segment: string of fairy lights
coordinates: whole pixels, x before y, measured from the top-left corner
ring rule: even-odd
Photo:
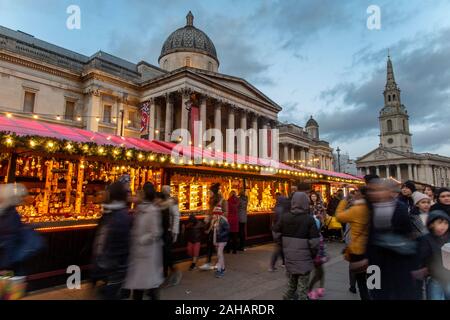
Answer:
[[[226,169],[256,172],[263,174],[277,174],[300,178],[308,178],[321,179],[338,182],[359,184],[362,181],[355,179],[346,179],[320,174],[305,168],[282,169],[277,167],[252,164],[246,164],[219,159],[215,159],[199,157],[192,159],[182,155],[166,155],[158,153],[146,151],[134,148],[128,148],[121,145],[100,145],[93,142],[77,142],[54,138],[35,135],[20,136],[12,132],[1,131],[0,134],[0,143],[11,151],[15,148],[45,152],[51,154],[67,154],[83,156],[87,156],[106,157],[115,160],[157,163],[167,163],[178,166],[208,166]],[[13,113],[6,113],[7,118],[13,118]],[[39,119],[39,115],[33,115],[33,119]],[[213,151],[210,146],[208,150]],[[122,140],[127,140],[123,136]],[[192,146],[192,142],[188,143]],[[111,139],[111,136],[106,139]]]

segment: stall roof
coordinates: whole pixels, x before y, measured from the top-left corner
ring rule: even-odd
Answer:
[[[356,179],[360,180],[361,178],[354,176],[349,174],[332,171],[328,170],[309,167],[304,166],[304,168],[310,171],[316,172],[316,173],[324,175],[331,176],[344,179],[350,179],[354,180]]]
[[[127,137],[122,137],[105,133],[94,132],[73,127],[43,122],[37,120],[33,120],[14,117],[11,118],[0,116],[0,131],[13,133],[19,136],[39,136],[64,140],[72,141],[80,143],[86,143],[91,142],[100,145],[108,145],[120,147],[140,149],[140,150],[164,154],[170,154],[170,150],[161,146],[153,141]]]

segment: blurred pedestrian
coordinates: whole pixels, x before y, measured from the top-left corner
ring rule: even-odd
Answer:
[[[291,207],[290,211],[282,216],[279,222],[274,226],[273,231],[281,233],[283,249],[285,257],[286,267],[289,279],[288,288],[284,296],[285,300],[292,300],[297,297],[301,300],[307,300],[309,277],[310,273],[314,268],[313,258],[317,255],[320,239],[318,230],[314,219],[309,212],[309,200],[307,194],[303,192],[297,192],[292,195]]]
[[[239,195],[239,205],[238,209],[239,221],[239,245],[238,250],[241,251],[245,251],[246,242],[245,244],[246,236],[247,216],[248,198],[245,193],[245,190],[242,190]]]
[[[317,210],[313,215],[320,237],[319,249],[317,254],[314,258],[314,267],[313,276],[309,284],[308,289],[308,298],[311,300],[315,300],[324,296],[325,294],[325,272],[323,266],[323,264],[327,262],[329,258],[326,251],[325,241],[320,231],[323,223],[323,213]],[[319,286],[316,290],[314,287],[317,282],[319,282]]]
[[[236,191],[231,191],[230,196],[227,203],[228,207],[228,212],[227,219],[230,226],[230,238],[225,250],[228,254],[231,250],[233,254],[237,253],[238,246],[239,226],[239,218],[238,213],[239,203],[239,199],[236,195]]]
[[[182,273],[175,264],[172,251],[173,245],[176,241],[179,233],[179,222],[180,216],[177,201],[170,196],[170,186],[163,186],[162,191],[156,194],[156,203],[161,211],[163,232],[163,240],[164,244],[163,249],[163,259],[165,283],[163,285],[164,287],[171,286],[175,286],[179,284],[182,277]]]
[[[354,277],[358,286],[360,296],[361,300],[369,300],[368,287],[367,289],[366,276],[367,262],[366,249],[369,232],[369,220],[370,222],[369,210],[365,198],[365,186],[359,190],[354,192],[352,199],[352,203],[349,208],[347,198],[341,201],[336,211],[336,217],[340,222],[347,223],[349,228],[349,241],[344,253],[344,257],[349,263],[349,268],[350,278]],[[354,293],[357,293],[351,282],[349,290]]]
[[[154,203],[156,191],[152,183],[146,182],[143,187],[144,198],[141,204],[138,205],[136,212],[137,212],[131,233],[131,247],[128,270],[124,288],[133,290],[133,300],[142,300],[145,293],[147,293],[151,300],[159,300],[159,286],[164,282],[163,271],[163,242],[162,238],[163,234],[161,214],[159,209]]]
[[[275,244],[274,250],[272,254],[270,263],[269,272],[273,272],[277,270],[276,263],[280,257],[282,261],[282,266],[285,266],[285,258],[283,252],[282,244],[281,233],[272,231],[273,237]],[[276,203],[274,209],[275,216],[274,217],[272,229],[276,225],[280,222],[282,216],[289,211],[290,204],[287,204],[290,202],[289,198],[282,196],[282,194],[278,192],[275,196],[276,198]]]
[[[91,276],[95,285],[99,282],[103,284],[99,289],[99,296],[101,299],[114,300],[122,298],[121,291],[127,270],[127,262],[129,254],[129,249],[131,222],[127,206],[127,191],[123,184],[119,182],[115,182],[108,187],[107,192],[107,201],[103,206],[103,214],[99,222],[93,246],[93,267]]]
[[[437,190],[436,195],[436,200],[437,202],[431,207],[431,211],[440,210],[441,210],[445,212],[450,216],[450,189],[446,188],[441,188]]]
[[[216,278],[220,278],[224,277],[225,267],[224,248],[229,239],[230,226],[227,219],[224,215],[223,210],[219,203],[213,210],[213,220],[212,220],[214,244],[216,247],[218,259],[217,265],[217,269],[215,274]]]
[[[412,271],[415,267],[415,256],[417,252],[416,242],[411,238],[412,228],[407,206],[393,197],[391,182],[379,179],[371,182],[368,188],[368,198],[370,202],[369,206],[371,209],[371,218],[368,248],[369,265],[375,265],[379,267],[381,284],[379,288],[374,289],[370,291],[371,297],[375,300],[412,300],[416,299],[415,281],[412,277]]]
[[[185,232],[185,238],[187,242],[187,253],[192,258],[192,262],[189,268],[190,271],[197,269],[197,263],[200,251],[201,244],[201,240],[203,235],[204,227],[204,223],[195,216],[195,214],[190,214],[189,218],[184,228]]]
[[[26,187],[21,184],[4,184],[0,186],[0,271],[12,271],[15,276],[24,276],[28,273],[25,267],[25,262],[39,253],[43,249],[44,245],[43,239],[33,230],[22,223],[20,216],[15,207],[23,202],[28,193]]]

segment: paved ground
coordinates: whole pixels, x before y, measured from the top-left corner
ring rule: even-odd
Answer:
[[[273,248],[273,244],[251,247],[246,251],[237,255],[227,254],[225,258],[227,271],[224,278],[216,279],[212,271],[188,271],[189,263],[185,262],[179,264],[183,274],[183,278],[179,286],[163,289],[161,293],[161,299],[170,300],[192,300],[199,299],[222,300],[276,300],[281,299],[287,282],[286,276],[283,268],[279,268],[275,273],[268,272],[269,261]],[[337,243],[328,243],[327,248],[331,258],[325,266],[326,282],[325,280],[326,296],[322,299],[339,300],[358,300],[359,296],[348,292],[348,265],[342,258],[341,251],[344,245]],[[91,299],[90,291],[84,283],[81,290],[70,290],[66,288],[55,288],[30,294],[26,299],[35,300],[52,300]]]

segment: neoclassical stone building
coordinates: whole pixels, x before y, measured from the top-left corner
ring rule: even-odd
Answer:
[[[320,140],[319,126],[316,120],[314,120],[312,116],[307,122],[305,128],[306,130],[294,124],[284,124],[279,126],[280,144],[280,149],[279,153],[281,161],[299,163],[311,167],[319,168],[333,171],[333,150],[326,141]]]
[[[378,148],[357,159],[357,167],[361,175],[370,173],[377,174],[382,177],[393,177],[400,181],[411,180],[421,183],[436,186],[450,186],[450,157],[427,153],[414,153],[412,143],[411,134],[409,128],[409,116],[406,108],[401,102],[400,90],[395,81],[393,66],[390,57],[388,57],[387,64],[387,80],[384,92],[384,107],[381,109],[379,118],[380,128],[380,144]]]
[[[274,129],[279,126],[278,117],[281,107],[244,79],[219,73],[219,60],[214,44],[204,32],[195,27],[193,14],[189,12],[186,18],[186,25],[170,34],[162,47],[158,67],[144,61],[136,64],[100,51],[88,57],[35,38],[31,35],[0,26],[0,111],[15,116],[34,118],[40,121],[60,123],[93,131],[120,135],[180,142],[205,146],[212,142],[223,149],[236,138],[234,152],[261,157],[275,157],[280,149],[272,143],[277,137]],[[286,135],[285,140],[292,145],[309,152],[311,158],[323,156],[332,159],[328,144],[319,140],[317,125],[317,134],[312,128],[309,134],[302,131],[299,135],[287,135],[290,129],[280,128]],[[145,132],[141,132],[141,108],[144,103],[149,109],[149,125]],[[227,136],[226,129],[241,129],[248,133],[238,136]],[[206,131],[214,127],[222,133],[220,138]],[[191,134],[190,138],[180,135],[177,129],[187,129]],[[195,121],[199,121],[202,125],[195,128]],[[197,135],[206,139],[194,139]],[[326,165],[325,160],[318,165]]]

